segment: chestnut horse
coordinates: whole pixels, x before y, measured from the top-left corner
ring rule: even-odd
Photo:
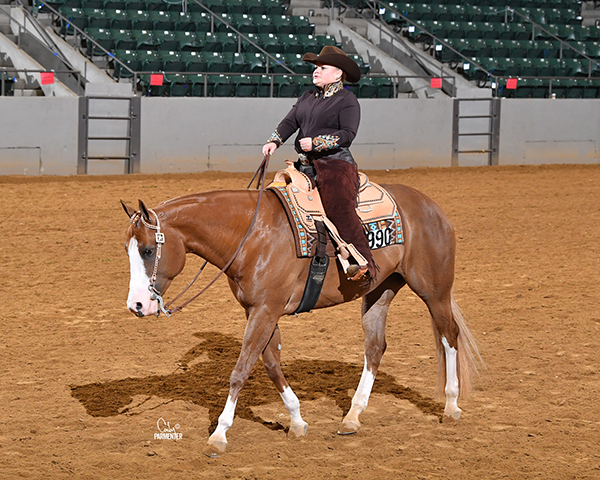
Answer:
[[[362,325],[365,337],[364,369],[349,411],[343,420],[338,434],[356,433],[361,425],[358,417],[366,408],[380,362],[386,348],[385,332],[387,312],[394,296],[406,284],[424,301],[430,311],[437,348],[439,381],[438,394],[446,393],[444,416],[458,419],[461,413],[456,400],[469,391],[478,353],[474,340],[452,295],[455,255],[455,238],[453,228],[437,204],[425,195],[407,186],[385,186],[400,207],[404,231],[404,243],[372,251],[379,268],[376,279],[369,284],[348,280],[338,262],[330,263],[316,308],[325,308],[362,297]],[[249,236],[233,262],[225,271],[233,294],[246,312],[247,322],[241,352],[230,378],[229,396],[216,428],[208,440],[206,455],[216,456],[224,452],[227,445],[226,432],[232,426],[238,397],[261,354],[269,377],[274,383],[290,415],[289,436],[298,437],[307,434],[307,424],[301,417],[299,400],[284,377],[280,365],[281,342],[278,321],[281,316],[293,314],[300,304],[309,271],[309,258],[296,258],[293,236],[284,210],[273,192],[266,190]],[[156,296],[163,296],[172,281],[182,270],[188,253],[198,255],[220,269],[227,265],[244,237],[254,217],[260,192],[239,190],[201,193],[168,200],[152,211],[139,201],[139,212],[123,204],[131,223],[127,233],[126,247],[130,262],[131,277],[127,308],[138,316],[157,314],[159,307]],[[154,296],[148,288],[155,288]]]

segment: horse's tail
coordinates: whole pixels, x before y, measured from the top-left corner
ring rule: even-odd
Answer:
[[[459,383],[459,393],[461,398],[467,398],[472,394],[474,387],[474,377],[479,376],[479,367],[485,370],[485,365],[480,355],[476,341],[469,329],[464,315],[456,303],[453,296],[451,296],[451,307],[453,318],[459,330],[457,341],[457,372]],[[444,398],[444,392],[446,377],[446,372],[445,355],[444,348],[440,339],[437,340],[438,355],[438,359],[443,360],[438,362],[438,385],[436,391],[437,398]]]

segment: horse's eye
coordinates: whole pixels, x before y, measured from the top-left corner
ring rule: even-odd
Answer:
[[[141,251],[141,255],[144,257],[148,257],[152,256],[153,252],[153,249],[149,248],[142,248]]]

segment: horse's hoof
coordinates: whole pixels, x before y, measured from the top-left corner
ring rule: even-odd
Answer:
[[[213,458],[218,457],[226,452],[227,442],[213,442],[208,444],[205,448],[203,452],[207,457]]]
[[[304,424],[293,425],[293,427],[291,424],[288,433],[288,438],[299,438],[307,435],[308,423],[302,423]]]
[[[350,421],[346,421],[342,423],[341,428],[336,432],[340,435],[348,435],[352,434],[357,433],[360,428],[360,424],[355,423],[357,422]]]
[[[443,420],[441,421],[450,423],[454,422],[457,422],[460,418],[462,411],[459,409],[452,412],[444,412]]]

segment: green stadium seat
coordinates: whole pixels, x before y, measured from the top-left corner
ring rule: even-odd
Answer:
[[[229,64],[228,71],[234,73],[244,73],[249,71],[249,65],[245,62],[245,58],[242,53],[234,52],[226,52],[222,53],[223,59]]]
[[[246,14],[248,10],[248,7],[244,4],[243,0],[228,0],[227,3],[228,9],[228,13],[232,15],[242,14]]]
[[[284,29],[278,28],[278,33],[292,33],[298,35],[313,35],[315,29],[314,25],[310,23],[309,18],[305,16],[292,15],[287,17],[290,19],[291,29],[290,27],[289,32]]]
[[[114,52],[114,56],[128,68],[126,68],[118,62],[113,62],[114,73],[117,79],[124,78],[129,78],[133,77],[133,73],[128,70],[130,69],[133,71],[141,71],[142,67],[142,61],[138,59],[136,51],[128,50],[118,51],[118,50]]]
[[[303,54],[307,52],[307,48],[311,45],[316,46],[316,41],[312,35],[279,34],[278,35],[279,45],[277,49],[266,49],[267,51],[271,51],[279,53],[296,54],[296,53]]]
[[[175,31],[173,30],[153,30],[152,35],[153,35],[154,43],[159,44],[159,45],[165,42],[174,41],[175,41]]]
[[[247,14],[243,13],[244,14],[231,14],[231,20],[234,27],[239,31],[243,33],[258,33],[259,29],[257,24],[254,22],[252,17]]]
[[[63,15],[69,20],[66,21],[61,19],[61,33],[68,35],[73,35],[75,31],[75,26],[81,30],[85,30],[88,25],[88,20],[81,8],[73,7],[61,7],[59,11]]]
[[[299,88],[298,95],[301,96],[307,91],[313,91],[315,88],[314,84],[312,80],[312,75],[305,75],[307,76],[296,77],[296,81],[299,85]]]
[[[258,77],[249,76],[245,75],[242,75],[236,78],[236,86],[235,97],[256,97],[258,90]]]
[[[88,26],[92,19],[105,19],[106,16],[103,7],[98,8],[85,6],[81,10],[84,16],[88,18]]]
[[[574,80],[561,80],[561,84],[564,84],[566,87],[566,93],[565,98],[584,98],[585,92],[585,88],[584,84],[578,81]]]
[[[172,97],[184,97],[190,95],[192,88],[192,84],[189,79],[187,75],[166,75],[170,88],[169,95]]]
[[[115,49],[116,44],[110,33],[110,31],[105,29],[95,29],[97,30],[87,29],[86,32],[97,44],[86,40],[86,52],[88,56],[105,56],[106,54],[99,46],[110,52]]]
[[[377,85],[378,89],[378,98],[395,98],[396,95],[394,83],[390,78],[382,77],[372,77],[372,81],[374,85]]]
[[[87,27],[84,32],[90,37],[95,40],[103,40],[114,39],[112,35],[110,30],[105,28],[101,28]]]
[[[218,52],[211,51],[209,52],[200,52],[200,56],[207,62],[207,72],[229,72],[230,66],[230,61],[229,63],[222,53]]]
[[[276,34],[270,33],[260,33],[252,36],[251,38],[266,51],[270,53],[283,53],[284,48],[282,43],[280,42],[280,38]],[[246,44],[244,48],[246,52],[258,51],[254,46],[250,44]]]
[[[277,96],[286,98],[295,97],[299,96],[300,87],[299,83],[296,82],[293,77],[286,75],[282,75],[280,76],[275,76],[274,79],[278,86],[277,90],[278,90]]]
[[[147,11],[139,9],[137,10],[126,10],[126,17],[133,22],[140,21],[146,21],[149,19],[149,15]]]
[[[231,15],[227,13],[220,13],[214,20],[214,31],[219,32],[230,32],[233,30],[227,25],[233,25],[233,20]]]
[[[259,77],[258,82],[257,97],[276,97],[278,93],[278,85],[275,81],[275,77],[268,75],[263,75]]]
[[[174,33],[174,40],[179,43],[179,49],[182,50],[189,46],[197,46],[197,38],[195,32],[189,31],[176,30]]]
[[[138,46],[145,45],[157,45],[158,43],[154,36],[153,32],[150,30],[131,30],[132,37],[138,44]]]
[[[245,64],[248,66],[248,72],[255,73],[266,73],[266,63],[263,54],[258,52],[247,52],[240,54],[243,56]]]
[[[241,0],[235,4],[234,12],[232,12],[230,7],[230,13],[235,13],[237,12],[242,13],[246,13],[252,15],[262,14],[266,14],[268,10],[261,0]]]
[[[151,74],[142,74],[140,77],[140,82],[141,80],[143,94],[147,96],[159,97],[160,96],[167,96],[170,90],[170,86],[168,82],[166,82],[163,75],[163,85],[151,85]]]
[[[231,97],[235,96],[237,83],[237,76],[233,76],[227,75],[221,74],[223,75],[212,75],[211,78],[214,83],[214,97]]]
[[[373,82],[371,78],[367,77],[362,77],[358,83],[358,92],[357,96],[360,98],[378,98],[378,85]]]
[[[262,4],[266,6],[267,10],[266,14],[272,16],[277,15],[281,15],[285,14],[286,8],[280,0],[262,0]]]
[[[314,68],[313,64],[307,62],[302,60],[303,54],[283,54],[283,61],[285,65],[292,69],[295,73],[304,74],[311,74]]]

